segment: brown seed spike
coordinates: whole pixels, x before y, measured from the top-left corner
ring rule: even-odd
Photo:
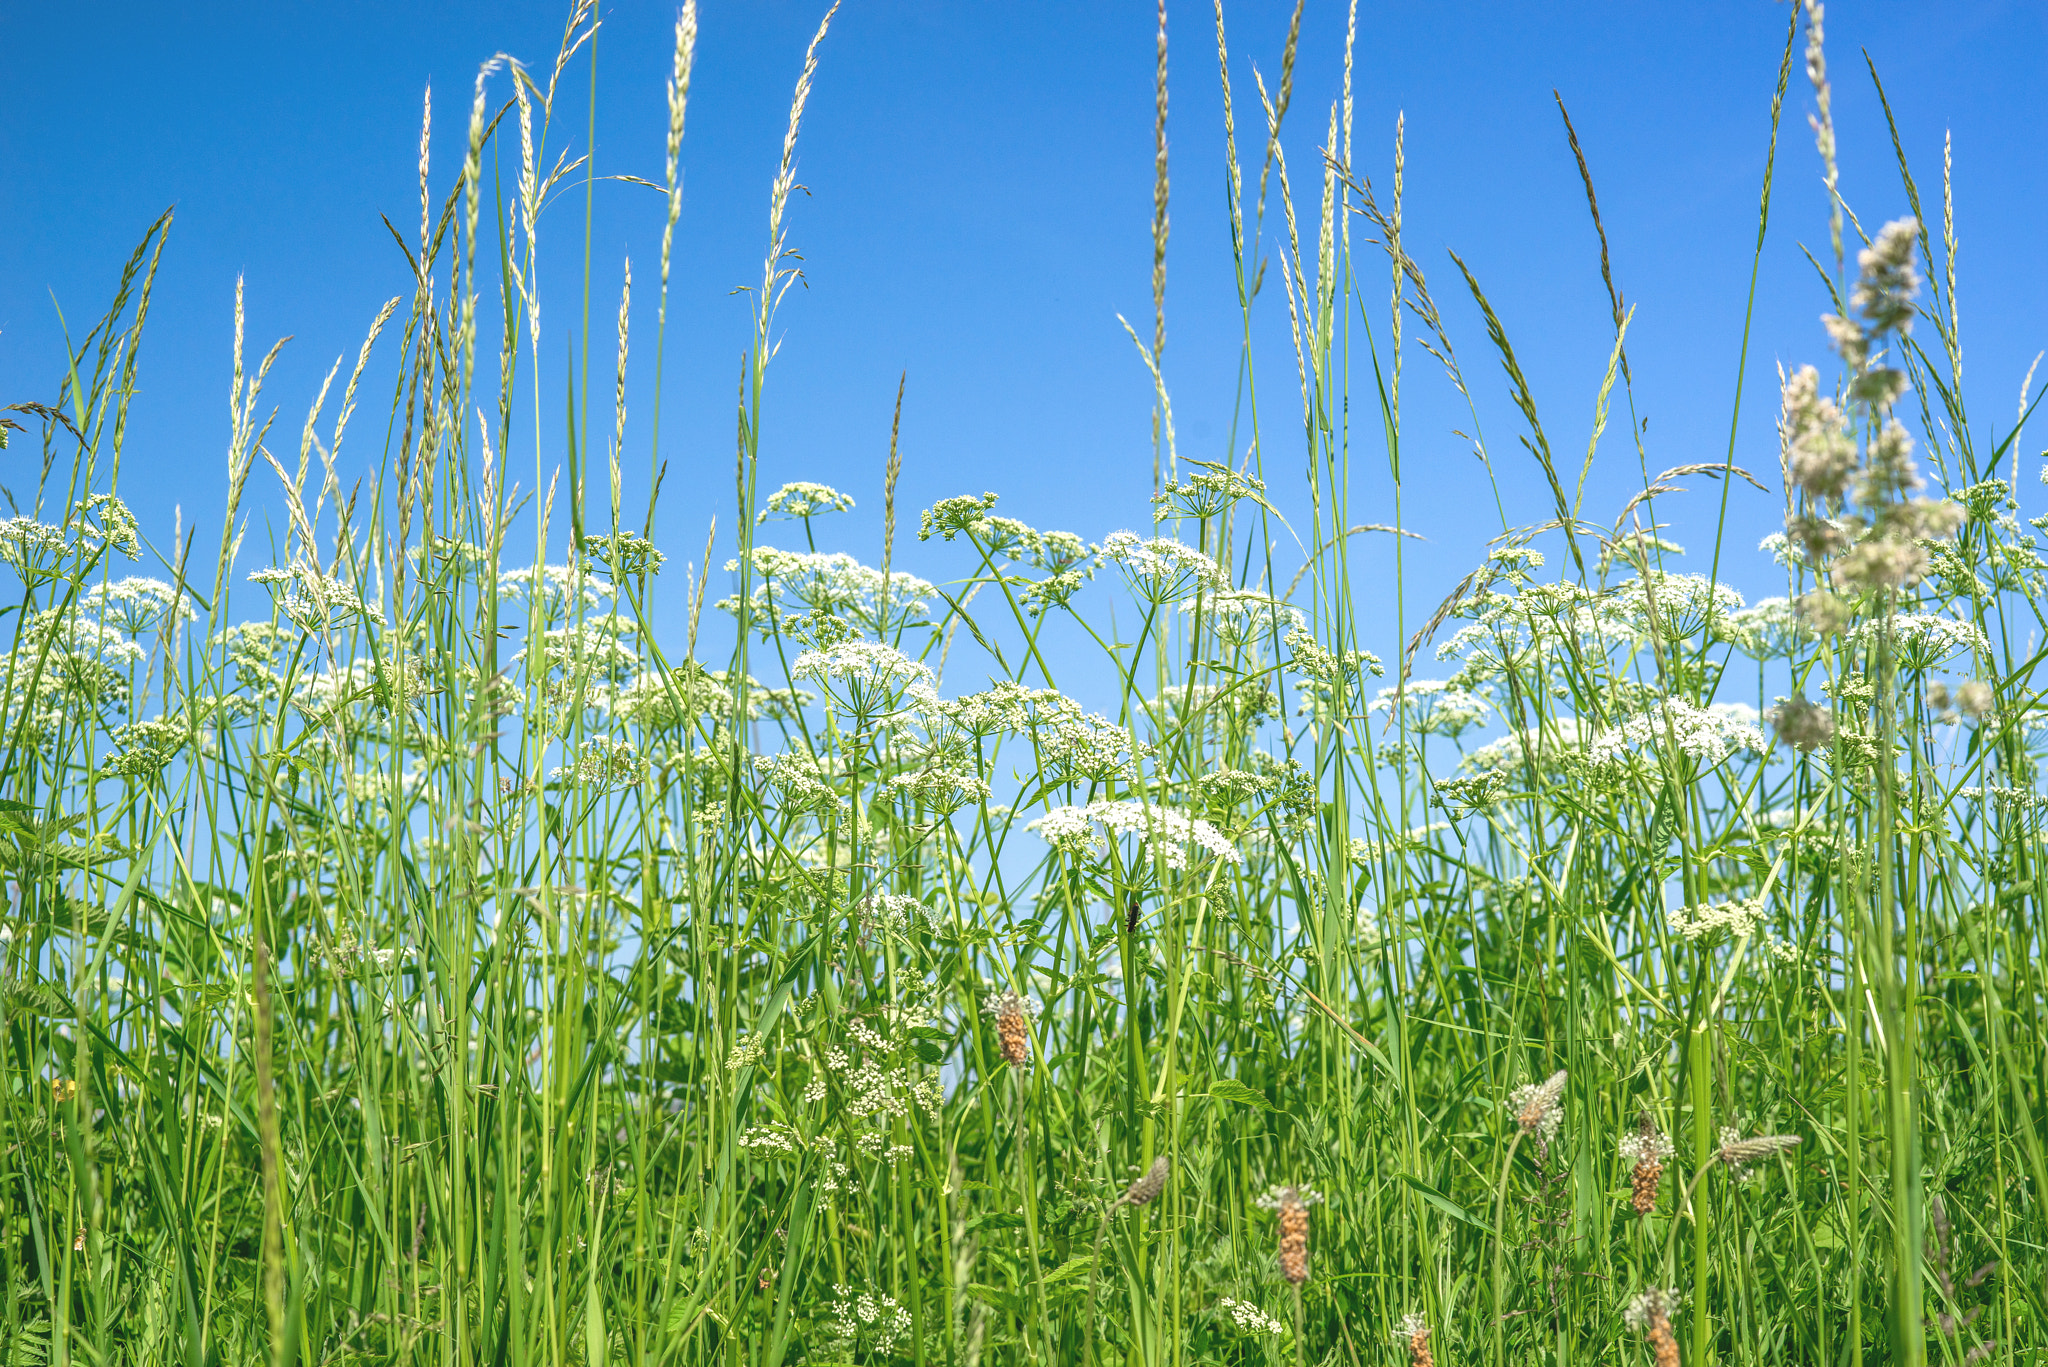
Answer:
[[[1129,1186],[1123,1198],[1126,1203],[1137,1206],[1144,1206],[1159,1197],[1171,1173],[1171,1161],[1169,1155],[1161,1154],[1155,1159],[1146,1172]]]
[[[1653,1212],[1656,1207],[1663,1169],[1663,1163],[1653,1160],[1646,1160],[1638,1163],[1632,1173],[1632,1207],[1639,1216],[1645,1216]]]
[[[996,1021],[1000,1054],[1006,1063],[1014,1067],[1024,1067],[1030,1058],[1030,1021],[1036,1010],[1035,1004],[1012,989],[993,997],[987,1009]]]
[[[1308,1279],[1308,1207],[1323,1198],[1310,1188],[1290,1185],[1274,1188],[1258,1200],[1260,1205],[1277,1211],[1279,1219],[1278,1261],[1282,1275],[1291,1285],[1299,1287]]]

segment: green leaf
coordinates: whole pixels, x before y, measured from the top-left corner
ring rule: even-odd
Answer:
[[[1077,1255],[1069,1259],[1059,1267],[1044,1276],[1043,1282],[1048,1287],[1081,1277],[1086,1274],[1092,1261],[1090,1257]]]
[[[1214,1099],[1237,1104],[1254,1106],[1267,1110],[1275,1109],[1264,1094],[1234,1079],[1215,1079],[1210,1083],[1207,1095]]]
[[[1402,1172],[1397,1175],[1401,1181],[1413,1188],[1426,1201],[1454,1219],[1478,1229],[1485,1230],[1490,1228],[1431,1185],[1408,1173]]]

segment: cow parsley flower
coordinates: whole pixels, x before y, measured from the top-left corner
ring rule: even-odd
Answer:
[[[1129,531],[1114,532],[1103,542],[1099,559],[1119,567],[1135,594],[1145,601],[1159,606],[1199,591],[1228,588],[1227,577],[1212,558],[1196,548],[1170,538],[1143,539]]]
[[[799,655],[790,668],[792,678],[815,680],[846,712],[861,718],[877,717],[901,710],[907,696],[920,703],[932,698],[933,675],[930,669],[890,646],[864,641],[846,641],[822,650],[808,650]]]
[[[1641,750],[1674,741],[1680,754],[1708,768],[1720,764],[1740,750],[1760,755],[1768,749],[1754,708],[1738,703],[1713,704],[1703,708],[1678,698],[1665,698],[1648,711],[1639,713],[1592,740],[1589,752],[1594,764],[1604,767],[1628,766]]]
[[[1240,1333],[1257,1335],[1277,1335],[1284,1332],[1282,1323],[1252,1303],[1228,1298],[1220,1298],[1217,1309],[1227,1316]]]
[[[853,510],[855,503],[852,497],[822,483],[799,481],[786,483],[766,498],[764,509],[757,514],[757,524],[766,522],[772,515],[794,519],[804,519],[829,513]]]
[[[1124,835],[1136,835],[1148,848],[1156,845],[1156,853],[1171,870],[1187,868],[1189,848],[1236,866],[1243,858],[1231,841],[1208,822],[1159,806],[1130,801],[1099,801],[1085,805],[1057,807],[1027,824],[1056,849],[1075,855],[1106,855],[1111,841]]]
[[[152,578],[132,576],[118,581],[93,585],[79,599],[80,612],[93,614],[104,624],[118,628],[132,636],[139,636],[168,620],[175,624],[196,620],[196,612],[174,586]]]

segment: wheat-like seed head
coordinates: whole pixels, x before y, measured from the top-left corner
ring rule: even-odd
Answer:
[[[1153,1162],[1144,1174],[1132,1182],[1124,1194],[1123,1201],[1132,1205],[1141,1206],[1151,1203],[1162,1191],[1171,1173],[1171,1161],[1169,1155],[1161,1154]]]

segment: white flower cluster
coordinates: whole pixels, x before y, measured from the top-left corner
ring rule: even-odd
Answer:
[[[757,514],[757,523],[765,523],[772,514],[797,520],[834,512],[849,511],[855,507],[855,499],[825,484],[805,481],[786,483],[766,498],[764,509]]]
[[[736,1141],[741,1150],[794,1154],[799,1148],[797,1137],[787,1126],[768,1124],[755,1124],[742,1132]]]
[[[935,679],[929,668],[887,645],[862,641],[846,641],[821,650],[807,650],[797,657],[790,669],[793,678],[808,678],[820,683],[857,713],[872,714],[878,707],[892,709],[904,694],[918,689],[921,702],[936,696],[930,693]]]
[[[1623,1164],[1632,1168],[1644,1163],[1660,1164],[1671,1158],[1675,1151],[1671,1139],[1657,1130],[1646,1134],[1640,1131],[1629,1131],[1618,1143],[1619,1158]]]
[[[792,750],[781,754],[754,757],[755,767],[776,791],[785,812],[818,812],[845,806],[845,802],[830,785],[816,756],[805,750]]]
[[[1198,468],[1196,473],[1184,481],[1169,481],[1153,501],[1159,507],[1177,506],[1190,516],[1205,519],[1221,513],[1238,501],[1249,497],[1264,505],[1264,482],[1225,466],[1206,462],[1188,462]]]
[[[1212,558],[1195,548],[1171,538],[1142,539],[1132,532],[1119,531],[1106,538],[1099,554],[1100,561],[1117,565],[1137,595],[1151,604],[1165,604],[1191,593],[1228,588],[1227,577]]]
[[[326,956],[335,967],[345,972],[352,971],[359,965],[378,970],[389,969],[402,960],[412,959],[412,950],[398,947],[381,948],[363,943],[354,934],[345,932],[337,938]]]
[[[618,577],[631,577],[658,574],[666,558],[648,539],[632,532],[620,531],[602,537],[586,538],[583,549],[590,561]]]
[[[1790,658],[1800,646],[1815,639],[1815,632],[1800,619],[1790,599],[1772,596],[1716,621],[1715,632],[1718,639],[1728,642],[1744,653],[1760,660]]]
[[[132,560],[138,558],[140,551],[139,523],[122,500],[108,492],[88,495],[76,514],[66,525],[66,532],[77,538],[77,545],[87,556],[96,557],[103,547],[111,546]]]
[[[835,1328],[842,1339],[851,1342],[867,1339],[878,1356],[887,1357],[911,1330],[913,1321],[908,1313],[893,1297],[868,1291],[855,1292],[843,1285],[835,1284],[833,1315]]]
[[[113,667],[134,667],[147,659],[147,652],[138,644],[129,640],[119,628],[79,616],[58,607],[37,612],[30,620],[25,636],[32,649],[39,649],[47,640],[55,657],[68,655],[80,661],[95,661]]]
[[[381,671],[369,660],[360,660],[309,674],[294,688],[292,705],[311,718],[351,702],[369,700],[387,712],[400,693],[408,707],[416,704],[435,690],[435,681],[417,658],[408,660],[401,680],[396,662],[387,658]]]
[[[1901,666],[1911,669],[1927,668],[1964,651],[1980,656],[1989,656],[1988,642],[1982,630],[1973,622],[1938,614],[1897,614],[1891,620],[1893,646]],[[1851,630],[1848,639],[1867,650],[1875,650],[1883,629],[1882,620],[1865,620]]]
[[[1248,1334],[1267,1335],[1277,1335],[1283,1332],[1283,1326],[1279,1320],[1267,1314],[1254,1304],[1225,1297],[1218,1300],[1218,1309],[1229,1318],[1239,1332]]]
[[[1381,661],[1369,651],[1351,650],[1339,654],[1323,647],[1304,629],[1288,632],[1284,639],[1292,657],[1289,663],[1293,670],[1324,689],[1333,688],[1358,675],[1362,668],[1379,677],[1384,673]]]
[[[279,608],[301,631],[324,630],[357,615],[382,626],[385,618],[376,603],[365,601],[353,584],[335,575],[325,574],[301,560],[289,566],[273,566],[253,571],[248,580],[275,590]]]
[[[991,795],[991,785],[978,774],[961,768],[932,763],[918,765],[887,780],[884,788],[896,798],[941,814],[949,815],[967,804],[982,801]]]
[[[1299,610],[1279,600],[1255,591],[1225,588],[1205,596],[1190,597],[1182,602],[1181,611],[1192,619],[1198,616],[1207,621],[1220,643],[1228,647],[1238,647],[1276,640],[1290,640],[1293,633],[1305,630],[1306,618]]]
[[[974,525],[973,532],[985,542],[991,554],[1021,564],[1028,564],[1057,576],[1080,570],[1080,578],[1092,573],[1092,566],[1083,566],[1094,551],[1084,539],[1075,534],[1061,531],[1040,531],[1014,519],[987,516]]]
[[[2011,813],[2032,813],[2048,810],[2048,796],[2032,790],[2014,787],[2013,786],[1966,787],[1956,790],[1956,797],[1977,800],[1990,800],[2002,810]]]
[[[1072,781],[1127,781],[1135,772],[1130,734],[1053,689],[1032,689],[1004,679],[984,691],[948,700],[934,700],[926,705],[926,726],[936,732],[950,727],[977,739],[1006,734],[1029,736],[1034,745],[1039,770]]]
[[[616,616],[604,616],[542,632],[538,660],[529,663],[529,672],[536,677],[559,675],[620,682],[632,675],[639,665],[639,653],[629,641],[636,629],[633,620]],[[527,662],[533,652],[529,649],[519,652],[514,659]]]
[[[503,571],[498,578],[500,595],[523,602],[553,618],[568,616],[579,610],[595,610],[614,592],[609,582],[591,575],[581,564],[568,566],[546,565]]]
[[[1213,737],[1246,735],[1255,730],[1261,719],[1280,717],[1279,699],[1258,680],[1243,680],[1230,686],[1196,683],[1169,685],[1145,704],[1148,715],[1169,730],[1199,727]]]
[[[899,935],[907,930],[913,916],[919,917],[936,930],[939,922],[937,911],[917,898],[892,892],[876,892],[864,899],[857,914],[857,921],[863,931]],[[856,1021],[856,1026],[864,1031],[867,1027]],[[878,1047],[884,1042],[876,1039]]]
[[[168,619],[175,625],[196,619],[197,613],[172,585],[152,578],[132,576],[118,581],[94,585],[80,597],[80,611],[95,615],[103,624],[117,628],[132,636],[140,636]]]
[[[631,742],[624,739],[598,736],[585,739],[577,749],[573,765],[557,768],[550,773],[549,780],[601,792],[632,786],[646,780],[649,766],[646,759]]]
[[[1483,774],[1519,769],[1532,759],[1541,764],[1552,763],[1564,756],[1581,752],[1586,745],[1591,728],[1577,717],[1561,715],[1550,717],[1541,723],[1501,737],[1472,752],[1460,766],[1470,773]]]
[[[1620,585],[1598,615],[1602,627],[1640,638],[1656,633],[1671,641],[1689,639],[1711,623],[1716,626],[1746,606],[1741,595],[1731,587],[1697,574],[1677,574],[1653,569]]]
[[[1741,937],[1762,936],[1765,948],[1779,961],[1788,962],[1798,955],[1795,947],[1762,931],[1769,908],[1763,898],[1749,898],[1667,911],[1667,920],[1671,927],[1688,941],[1696,941],[1722,931]]]
[[[163,719],[122,726],[113,736],[120,752],[103,763],[103,772],[114,776],[150,778],[161,772],[172,760],[187,738],[186,729]]]
[[[994,492],[985,492],[980,496],[966,495],[943,499],[921,514],[919,540],[927,540],[937,534],[950,543],[959,532],[976,533],[999,497]]]
[[[24,514],[0,521],[0,563],[4,563],[25,575],[62,557],[68,552],[70,544],[62,529]]]
[[[1700,707],[1679,698],[1664,698],[1655,707],[1635,715],[1592,740],[1589,753],[1593,763],[1607,768],[1628,765],[1638,750],[1674,739],[1680,753],[1706,766],[1719,765],[1739,750],[1763,755],[1769,747],[1758,725],[1758,713],[1746,704],[1723,703]]]
[[[1232,865],[1242,864],[1242,856],[1228,838],[1209,823],[1165,808],[1133,801],[1110,801],[1055,808],[1029,823],[1053,848],[1075,855],[1106,854],[1112,838],[1136,834],[1148,846],[1154,845],[1168,869],[1187,868],[1189,846]]]
[[[760,582],[752,590],[750,609],[756,629],[765,634],[782,629],[786,618],[794,614],[819,613],[852,621],[872,634],[925,618],[937,589],[926,580],[894,569],[888,576],[845,553],[793,552],[759,545],[750,551],[749,562]],[[717,604],[723,611],[737,613],[738,598],[731,595]],[[727,561],[727,572],[739,569],[738,559]]]
[[[1477,694],[1439,680],[1411,680],[1399,687],[1381,689],[1367,710],[1391,716],[1397,707],[1403,707],[1410,713],[1412,729],[1422,735],[1438,734],[1454,738],[1475,726],[1484,724],[1492,709],[1486,700]]]
[[[1325,1199],[1321,1193],[1307,1186],[1274,1184],[1255,1200],[1255,1205],[1263,1209],[1278,1210],[1292,1206],[1304,1208],[1322,1204]]]

